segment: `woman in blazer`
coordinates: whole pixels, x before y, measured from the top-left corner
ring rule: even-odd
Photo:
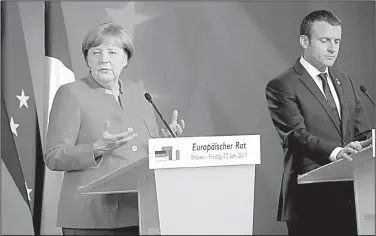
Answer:
[[[64,177],[58,207],[57,226],[62,227],[64,235],[75,235],[79,234],[90,235],[96,234],[105,235],[115,235],[138,234],[138,206],[137,193],[108,194],[98,195],[84,195],[79,193],[78,187],[88,184],[94,180],[121,167],[135,162],[148,155],[147,142],[150,137],[160,137],[153,110],[144,97],[145,90],[140,84],[122,80],[118,77],[127,66],[134,53],[134,47],[131,39],[124,29],[118,25],[111,22],[98,25],[85,36],[82,45],[82,52],[89,70],[88,75],[81,80],[61,86],[56,93],[50,114],[44,160],[49,169],[55,171],[64,171]],[[177,111],[174,111],[172,124],[170,126],[178,137],[185,127],[183,119],[177,124]],[[166,132],[162,129],[162,135],[167,136]]]

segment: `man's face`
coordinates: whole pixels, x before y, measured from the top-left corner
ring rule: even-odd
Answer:
[[[104,87],[110,89],[112,83],[118,79],[122,70],[127,64],[127,55],[122,48],[118,47],[112,40],[109,40],[96,47],[89,49],[87,57],[87,63],[91,70],[92,75],[95,80]]]
[[[315,21],[312,26],[311,31],[311,40],[306,36],[301,36],[300,42],[304,49],[304,58],[319,70],[322,71],[327,67],[329,67],[333,65],[338,55],[341,38],[341,26],[334,26],[324,21]]]

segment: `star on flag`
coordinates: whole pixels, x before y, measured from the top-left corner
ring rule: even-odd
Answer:
[[[17,136],[18,136],[17,129],[19,125],[19,124],[14,123],[14,121],[13,117],[11,117],[10,126],[13,133]]]
[[[29,96],[26,96],[23,89],[22,88],[21,95],[16,95],[20,102],[19,107],[20,109],[22,106],[26,106],[24,107],[28,108],[27,100],[29,99]],[[13,134],[14,133],[17,137],[18,135],[17,129],[19,125],[20,124],[15,123],[13,117],[11,117],[10,126]]]
[[[25,96],[24,90],[22,89],[21,95],[16,97],[19,99],[20,103],[19,108],[21,108],[22,106],[26,106],[24,107],[28,108],[27,100],[29,99],[29,96]]]
[[[30,202],[31,200],[30,194],[33,190],[34,189],[29,189],[26,182],[25,181],[25,186],[27,190],[28,198]]]
[[[125,29],[128,30],[131,35],[132,39],[134,36],[135,26],[154,17],[148,16],[136,13],[136,6],[135,8],[136,3],[134,2],[128,2],[130,3],[126,4],[124,8],[120,9],[114,9],[106,8],[106,10],[113,20],[119,24]]]

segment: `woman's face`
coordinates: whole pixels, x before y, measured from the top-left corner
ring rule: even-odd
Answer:
[[[111,89],[113,84],[117,81],[121,73],[123,68],[127,65],[128,57],[124,50],[120,47],[115,44],[114,40],[108,39],[101,44],[88,50],[87,59],[88,66],[90,67],[93,78],[104,88]]]

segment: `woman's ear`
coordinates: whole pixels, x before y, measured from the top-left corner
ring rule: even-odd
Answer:
[[[127,67],[128,63],[128,58],[126,55],[123,60],[124,60],[123,63],[123,69],[125,69]]]
[[[84,56],[84,59],[87,67],[90,69],[89,62],[88,64],[87,56]]]

